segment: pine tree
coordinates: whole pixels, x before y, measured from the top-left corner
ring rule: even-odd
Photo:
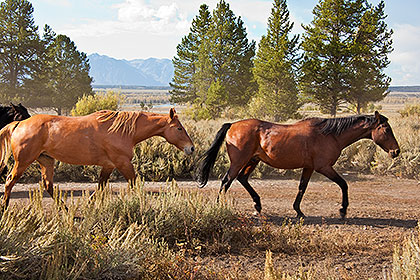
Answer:
[[[197,90],[194,81],[194,76],[197,72],[196,67],[197,67],[198,53],[201,43],[204,39],[207,33],[211,19],[211,16],[207,5],[203,4],[200,7],[199,14],[194,19],[188,35],[182,38],[181,42],[177,47],[177,55],[173,58],[174,72],[174,76],[170,85],[172,87],[171,94],[171,102],[178,103],[186,103],[195,101],[197,97]]]
[[[384,20],[384,1],[380,2],[375,8],[365,0],[322,0],[314,9],[314,19],[310,25],[304,26],[305,32],[302,45],[304,56],[302,67],[303,74],[300,85],[305,93],[312,98],[312,101],[319,105],[322,111],[335,115],[340,105],[347,103],[352,104],[358,112],[370,102],[379,100],[385,97],[390,80],[382,71],[389,63],[387,56],[392,50],[390,37],[393,32],[388,30]]]
[[[86,54],[78,51],[76,46],[70,38],[64,35],[56,35],[47,24],[44,29],[43,41],[45,48],[41,70],[37,72],[27,86],[27,101],[31,106],[38,107],[49,107],[53,109],[60,115],[65,111],[67,112],[77,103],[78,99],[85,95],[89,95],[93,94],[91,85],[92,79],[89,75],[90,66]]]
[[[222,0],[218,4],[211,16],[206,5],[201,5],[199,14],[194,20],[190,32],[177,47],[177,55],[174,59],[175,73],[172,81],[171,102],[193,103],[193,115],[197,118],[211,118],[220,116],[225,109],[237,106],[242,106],[246,104],[255,88],[252,71],[253,64],[252,59],[255,54],[255,42],[248,42],[246,30],[242,20],[234,15],[226,2]]]
[[[29,78],[39,69],[40,57],[43,49],[40,40],[37,27],[34,22],[33,15],[33,8],[31,3],[25,0],[6,0],[0,4],[0,75],[1,101],[6,102],[22,98],[22,87],[25,82]]]
[[[235,16],[233,12],[225,1],[221,0],[213,12],[212,19],[208,32],[208,36],[201,46],[199,52],[200,57],[198,61],[201,70],[198,74],[199,90],[198,94],[204,105],[204,110],[208,112],[208,117],[219,117],[226,108],[232,108],[245,105],[249,100],[255,88],[252,71],[253,65],[252,59],[255,54],[255,41],[248,42],[247,35],[242,19]]]
[[[390,62],[387,56],[392,50],[392,39],[391,41],[392,30],[388,30],[385,22],[384,5],[384,1],[382,1],[375,7],[369,5],[367,10],[363,14],[353,37],[354,38],[352,49],[354,56],[351,62],[350,66],[352,77],[350,85],[349,93],[346,100],[356,108],[357,113],[361,114],[361,110],[367,107],[368,103],[382,100],[386,95],[391,80],[387,75],[383,73],[383,69],[387,67]]]
[[[321,0],[313,10],[314,18],[310,25],[303,26],[304,30],[302,46],[304,53],[302,67],[302,77],[300,85],[304,93],[311,98],[311,101],[320,106],[321,111],[335,116],[340,105],[346,102],[346,98],[349,91],[349,87],[348,83],[350,79],[349,64],[354,55],[351,51],[351,47],[354,31],[357,26],[358,20],[364,11],[364,0]]]
[[[254,74],[259,86],[259,93],[251,102],[250,107],[255,110],[254,115],[258,117],[273,116],[275,121],[286,120],[291,117],[295,116],[301,104],[298,98],[297,81],[296,73],[298,65],[298,57],[297,53],[298,47],[298,36],[296,35],[289,39],[289,35],[293,27],[293,23],[289,22],[289,12],[287,8],[286,0],[274,0],[273,7],[271,11],[271,15],[268,20],[268,27],[267,34],[262,36],[256,57],[255,62]]]

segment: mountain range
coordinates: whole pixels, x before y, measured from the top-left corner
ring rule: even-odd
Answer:
[[[169,86],[169,83],[172,79],[174,70],[172,62],[170,59],[160,59],[154,58],[129,60],[117,59],[104,55],[100,55],[95,53],[88,55],[90,66],[90,75],[93,79],[93,85],[108,85],[131,86]]]

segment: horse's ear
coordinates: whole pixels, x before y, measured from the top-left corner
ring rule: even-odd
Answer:
[[[379,113],[378,111],[375,111],[375,119],[377,120],[378,124],[382,124],[387,122],[388,120],[389,119]]]
[[[174,108],[171,108],[169,113],[169,117],[171,121],[175,116],[176,112]]]
[[[374,114],[376,120],[380,123],[381,119],[381,116],[378,111],[375,111]]]

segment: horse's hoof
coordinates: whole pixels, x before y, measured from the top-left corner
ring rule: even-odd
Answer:
[[[344,220],[346,217],[346,209],[343,209],[343,208],[339,210],[340,215],[342,220]]]
[[[262,205],[256,205],[254,206],[256,210],[258,213],[259,214],[261,214],[262,207],[260,206]]]
[[[306,216],[302,213],[298,213],[296,217],[299,219],[304,219],[305,217]]]

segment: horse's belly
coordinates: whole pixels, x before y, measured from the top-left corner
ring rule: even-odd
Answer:
[[[59,161],[64,162],[69,164],[84,165],[99,165],[103,166],[104,161],[103,157],[99,156],[93,156],[91,152],[79,151],[75,151],[71,153],[67,153],[60,151],[48,151],[48,150],[44,152],[50,156]]]
[[[71,164],[84,165],[103,165],[103,161],[107,159],[106,154],[101,148],[94,144],[90,141],[85,141],[78,139],[73,139],[73,141],[68,139],[56,143],[52,145],[48,145],[44,148],[45,153],[59,161]]]
[[[303,161],[295,160],[291,159],[293,160],[280,160],[282,161],[276,160],[271,160],[265,161],[267,164],[275,168],[282,169],[295,169],[304,167],[305,165]]]
[[[267,154],[260,156],[261,160],[271,166],[275,168],[282,169],[293,169],[305,167],[309,164],[307,158],[298,153],[289,153],[283,152],[285,153]]]

